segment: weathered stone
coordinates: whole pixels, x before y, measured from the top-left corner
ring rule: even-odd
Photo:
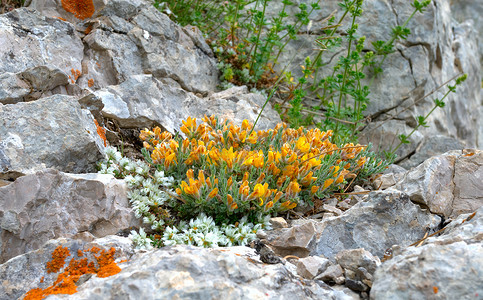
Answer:
[[[97,278],[95,275],[78,287],[78,292],[72,295],[54,295],[48,298],[53,299],[93,299],[97,298],[108,299],[130,298],[151,299],[155,291],[155,298],[199,299],[353,299],[342,291],[336,291],[327,285],[297,278],[283,264],[269,265],[264,265],[257,258],[254,250],[246,247],[235,247],[215,249],[198,248],[187,246],[177,246],[159,249],[145,253],[137,253],[126,262],[120,265],[122,269],[121,273],[105,278]]]
[[[0,106],[0,178],[15,178],[23,174],[31,173],[40,169],[53,167],[65,172],[81,173],[95,171],[96,163],[103,158],[104,147],[103,142],[97,133],[97,129],[94,123],[93,118],[89,111],[81,109],[80,105],[73,97],[61,95],[54,95],[37,101]]]
[[[468,149],[463,151],[462,155],[458,157],[455,164],[454,177],[454,194],[452,217],[455,217],[463,213],[468,213],[476,210],[483,205],[483,151],[481,150]]]
[[[477,44],[478,33],[467,22],[459,24],[452,19],[449,1],[437,0],[431,2],[423,14],[417,13],[407,25],[411,32],[407,39],[396,41],[395,52],[387,56],[382,66],[384,72],[373,81],[368,76],[362,83],[371,85],[370,102],[365,113],[375,121],[383,121],[393,116],[412,130],[417,124],[416,116],[427,114],[434,104],[431,97],[417,101],[453,76],[462,73],[469,74],[468,80],[458,88],[456,94],[450,94],[445,100],[447,107],[433,112],[428,121],[429,128],[418,128],[419,133],[425,136],[440,134],[453,137],[466,143],[466,147],[474,147],[477,142],[477,131],[481,127],[479,107],[481,107],[481,82],[480,59]],[[370,43],[380,40],[385,41],[390,40],[392,27],[402,25],[414,10],[410,1],[392,0],[364,1],[362,8],[364,13],[356,20],[359,25],[357,35],[366,37],[365,45],[366,49],[373,49]],[[289,42],[279,59],[279,70],[283,69],[295,55],[294,61],[288,68],[296,78],[301,75],[300,67],[307,56],[314,58],[318,47],[314,42],[322,33],[319,29],[328,25],[321,22],[334,11],[337,21],[345,11],[338,6],[339,0],[326,0],[320,10],[311,15],[311,27],[303,26],[299,31],[298,40]],[[338,61],[338,57],[346,54],[346,45],[324,52],[322,59],[323,68],[318,71],[319,78],[331,74],[333,65]],[[467,19],[467,15],[477,19],[480,28],[482,23],[478,18],[481,4],[475,4],[471,1],[455,1],[462,2],[459,6],[476,7],[470,14],[459,13],[460,20]],[[306,4],[309,8],[311,2],[307,0],[294,0],[294,5],[286,9],[287,15],[292,16],[283,20],[287,23],[295,22],[295,14],[300,4]],[[280,12],[283,5],[281,1],[273,1],[268,15],[275,16]],[[351,23],[346,18],[335,35],[344,35]],[[398,127],[388,126],[388,131],[394,136],[405,133]],[[383,150],[389,148],[393,140],[392,136],[381,141]],[[312,102],[306,98],[304,105],[319,105],[319,100]]]
[[[316,280],[321,280],[327,283],[331,283],[342,284],[345,282],[344,271],[340,265],[338,264],[333,264],[335,265],[330,265],[326,270],[314,278]]]
[[[104,238],[97,239],[93,242],[85,242],[85,241],[60,238],[55,240],[51,240],[46,243],[39,249],[15,257],[0,265],[0,282],[1,280],[0,291],[1,299],[20,299],[23,294],[32,289],[40,287],[44,288],[52,284],[57,279],[57,273],[49,273],[46,269],[46,263],[52,261],[52,253],[58,246],[67,247],[71,254],[66,260],[66,264],[73,258],[78,259],[77,250],[86,250],[95,246],[99,248],[108,250],[112,247],[116,248],[115,257],[116,261],[129,259],[133,254],[132,245],[132,241],[128,238],[116,236],[108,236]],[[43,277],[43,282],[40,281]]]
[[[315,247],[311,249],[310,255],[323,255],[332,260],[338,252],[347,249],[363,248],[375,256],[382,257],[385,250],[395,244],[408,245],[423,237],[426,231],[436,229],[440,222],[440,218],[420,209],[417,205],[413,204],[406,194],[396,191],[381,191],[379,192],[371,192],[367,200],[357,204],[340,216],[324,220],[317,226],[317,239]]]
[[[29,85],[14,73],[4,72],[6,73],[0,74],[0,104],[10,104],[23,101],[26,96],[30,93]]]
[[[329,260],[325,258],[316,256],[311,256],[307,257],[298,259],[296,263],[297,267],[297,273],[302,277],[308,279],[312,279],[322,272],[325,271],[329,263]]]
[[[66,74],[59,68],[47,65],[42,65],[30,68],[20,73],[21,78],[25,81],[29,83],[30,87],[35,91],[48,91],[58,86],[68,85],[69,81],[68,75]]]
[[[442,154],[452,150],[461,150],[465,147],[460,141],[454,138],[440,135],[433,136],[426,136],[416,150],[415,154],[409,157],[409,159],[404,161],[400,163],[400,166],[404,167],[405,169],[409,169],[415,167],[424,162],[428,158]]]
[[[85,231],[99,237],[114,234],[131,226],[138,226],[141,222],[135,218],[130,208],[126,193],[126,186],[124,181],[115,179],[112,175],[96,174],[69,174],[60,172],[53,169],[48,169],[18,178],[15,182],[0,188],[0,262],[3,262],[15,256],[37,249],[50,239],[62,237],[68,238]]]
[[[394,187],[408,194],[413,202],[419,203],[429,208],[431,212],[449,217],[455,217],[462,213],[467,213],[475,210],[483,205],[483,151],[466,149],[462,151],[451,151],[442,155],[429,158],[422,164],[408,172],[404,176]]]
[[[280,217],[270,218],[270,223],[273,229],[286,228],[288,227],[288,223],[287,222],[284,218]]]
[[[338,264],[344,269],[346,275],[346,279],[352,280],[359,281],[366,285],[370,287],[372,284],[373,275],[376,269],[381,263],[380,259],[374,256],[369,252],[363,249],[352,249],[348,250],[343,250],[336,255],[336,259]]]
[[[461,224],[471,214],[461,215],[447,227],[442,236],[429,238],[422,246],[408,248],[384,263],[376,270],[371,291],[371,299],[428,299],[436,297],[444,299],[479,299],[483,293],[483,207],[478,210],[473,218]]]
[[[109,86],[93,93],[102,100],[104,107],[102,111],[103,115],[116,120],[121,127],[130,128],[161,126],[172,133],[177,132],[181,124],[181,120],[191,117],[201,118],[205,115],[216,115],[221,119],[227,118],[240,125],[244,118],[254,123],[264,99],[261,95],[248,93],[246,87],[239,87],[214,94],[206,98],[201,98],[178,87],[164,84],[151,75],[134,75],[120,85]],[[257,125],[257,129],[265,129],[272,128],[281,121],[277,113],[268,104]]]
[[[316,229],[313,221],[306,221],[298,225],[292,224],[292,228],[284,228],[267,232],[268,235],[266,239],[275,252],[283,257],[287,255],[294,255],[300,258],[307,257],[314,247],[316,239],[315,238]]]
[[[17,73],[22,72],[30,68],[47,65],[57,68],[66,74],[71,74],[71,69],[78,70],[82,70],[81,63],[83,56],[83,51],[84,47],[81,40],[76,34],[72,24],[56,19],[43,16],[36,10],[25,8],[20,8],[6,14],[0,15],[0,73],[8,72],[13,73]],[[48,84],[48,78],[45,78],[46,82],[42,84]]]
[[[383,190],[395,185],[395,184],[401,180],[407,171],[406,169],[398,165],[392,164],[379,176],[379,177],[374,180],[373,184],[372,184],[375,189],[379,189]]]

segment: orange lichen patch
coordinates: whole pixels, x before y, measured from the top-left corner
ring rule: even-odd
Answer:
[[[72,13],[77,18],[81,20],[84,20],[85,18],[89,18],[94,14],[95,10],[94,3],[93,5],[93,0],[61,0],[62,7],[68,12]]]
[[[438,287],[434,286],[433,285],[433,290],[434,294],[437,294],[438,292]]]
[[[70,253],[68,249],[61,246],[58,246],[54,251],[52,254],[52,261],[48,262],[46,266],[48,273],[55,273],[59,271],[64,265],[65,264],[65,260],[70,254]]]
[[[106,129],[105,129],[99,125],[96,119],[94,119],[94,122],[97,128],[97,132],[98,134],[104,142],[104,145],[106,148],[107,144],[107,140],[105,135]]]
[[[88,80],[88,87],[90,87],[94,86],[94,78],[93,80],[92,78]]]
[[[68,21],[64,18],[60,17],[53,17],[58,19],[64,21],[66,21],[66,22]]]
[[[114,275],[120,272],[121,270],[117,265],[114,260],[115,249],[113,248],[107,251],[95,247],[82,251],[78,251],[78,256],[82,256],[89,251],[96,261],[89,262],[87,257],[77,260],[72,258],[68,265],[63,272],[59,274],[55,282],[50,286],[44,289],[36,288],[29,291],[25,296],[24,300],[34,300],[43,299],[49,295],[58,294],[74,294],[77,290],[76,283],[82,275],[91,273],[92,274],[97,274],[98,277],[102,278]],[[61,246],[58,246],[52,255],[52,261],[47,263],[47,268],[49,271],[49,266],[56,265],[62,261],[62,266],[60,266],[59,271],[65,264],[66,253],[70,253],[68,249]]]

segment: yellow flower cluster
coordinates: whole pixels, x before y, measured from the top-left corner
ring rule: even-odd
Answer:
[[[176,190],[179,196],[186,202],[223,204],[227,213],[239,210],[247,212],[254,211],[267,213],[277,212],[294,208],[300,200],[307,200],[326,195],[330,191],[340,189],[347,177],[355,177],[356,170],[362,167],[367,159],[360,154],[364,146],[350,144],[340,147],[330,142],[331,131],[323,132],[318,129],[307,130],[302,127],[298,129],[289,128],[284,124],[279,124],[273,129],[262,131],[254,131],[251,124],[245,119],[239,127],[228,121],[220,122],[213,116],[204,117],[198,126],[196,119],[189,117],[180,129],[185,137],[178,136],[174,137],[169,132],[163,132],[158,128],[142,131],[140,137],[144,142],[144,148],[150,152],[153,164],[162,166],[167,175],[183,174],[183,178],[178,178],[181,183]],[[195,170],[199,174],[195,179]]]

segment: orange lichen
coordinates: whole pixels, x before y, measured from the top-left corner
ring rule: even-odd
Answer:
[[[88,80],[88,87],[90,87],[94,86],[94,78],[93,80],[92,78]]]
[[[94,119],[94,122],[97,128],[97,132],[98,134],[104,142],[104,145],[106,148],[107,144],[107,140],[105,135],[106,129],[105,129],[99,125],[96,119]]]
[[[81,20],[84,20],[85,18],[89,18],[94,14],[95,10],[94,3],[93,5],[93,0],[61,0],[62,7],[68,12],[72,13],[77,18]]]
[[[60,17],[53,17],[58,19],[64,21],[66,21],[66,22],[68,21],[64,18]]]
[[[78,256],[84,256],[84,253],[90,252],[96,261],[89,262],[87,257],[77,260],[72,258],[68,265],[63,272],[59,274],[55,282],[50,286],[44,289],[38,288],[33,289],[27,292],[24,299],[27,300],[34,300],[43,299],[49,295],[58,294],[73,294],[77,292],[77,288],[76,283],[82,275],[91,273],[92,274],[97,274],[98,277],[102,278],[114,275],[120,272],[121,270],[117,265],[114,260],[115,249],[113,248],[107,251],[94,247],[85,251],[78,250]],[[70,255],[69,249],[59,245],[52,254],[52,261],[47,263],[47,270],[52,269],[52,266],[58,267],[61,261],[62,265],[57,269],[59,270],[64,266],[66,257],[65,254]]]
[[[48,273],[55,273],[59,271],[64,265],[65,264],[65,260],[70,254],[68,248],[65,248],[61,246],[59,246],[53,251],[52,256],[52,261],[47,263],[46,268]]]

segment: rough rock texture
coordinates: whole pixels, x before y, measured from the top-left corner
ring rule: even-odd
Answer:
[[[382,121],[410,106],[410,110],[400,113],[392,122],[399,124],[388,131],[395,135],[406,133],[399,130],[405,126],[413,128],[417,125],[416,119],[417,115],[426,115],[432,107],[434,97],[441,97],[444,89],[421,101],[415,102],[452,77],[460,73],[468,73],[468,79],[458,90],[457,94],[452,94],[446,99],[447,107],[436,110],[430,117],[428,121],[429,128],[419,128],[417,132],[425,136],[439,134],[456,138],[465,143],[465,147],[475,147],[479,141],[481,147],[482,139],[477,140],[478,128],[482,127],[480,121],[482,117],[479,109],[483,103],[481,97],[481,82],[480,59],[477,45],[478,31],[467,22],[458,23],[452,19],[453,8],[448,0],[434,0],[423,14],[417,13],[407,26],[412,32],[407,39],[395,43],[396,51],[388,56],[383,64],[384,74],[374,81],[369,96],[371,100],[366,112],[374,121]],[[392,27],[403,24],[412,12],[411,1],[399,0],[393,1],[383,0],[364,1],[362,16],[356,20],[360,27],[356,35],[366,37],[365,48],[372,50],[371,42],[390,39]],[[336,0],[324,1],[319,11],[311,16],[311,28],[302,27],[298,36],[299,40],[289,43],[279,61],[281,70],[296,55],[290,69],[297,76],[301,74],[300,66],[308,55],[314,58],[314,41],[320,34],[320,28],[328,24],[320,22],[336,9],[336,21],[345,13],[338,5],[340,1]],[[318,73],[329,75],[339,55],[347,53],[343,49],[339,48],[324,53],[322,60],[326,66]],[[455,6],[473,10],[470,15],[463,12],[456,13],[460,20],[473,16],[481,26],[480,14],[481,6],[473,1],[453,1],[462,3]],[[270,13],[275,15],[281,10],[282,0],[270,3]],[[384,136],[385,129],[381,127],[374,131],[365,131],[368,140],[375,134]],[[338,35],[345,34],[351,18],[347,18],[337,32]],[[295,0],[296,7],[302,3],[310,7],[311,0]],[[388,149],[392,142],[392,138],[382,142],[383,149]],[[286,13],[292,15],[299,10],[291,7]],[[400,154],[409,154],[402,150]]]
[[[395,252],[393,258],[383,263],[381,267],[376,270],[371,293],[371,299],[475,299],[481,299],[483,291],[483,206],[472,219],[461,224],[470,214],[460,215],[457,220],[452,222],[440,237],[429,238],[426,244],[419,247],[410,247],[397,254]]]
[[[291,228],[283,228],[271,231],[264,237],[277,254],[281,255],[283,257],[287,255],[294,255],[300,258],[307,257],[310,253],[314,246],[316,241],[316,227],[317,223],[312,221],[305,221],[296,225],[292,224]]]
[[[378,257],[373,256],[371,253],[363,249],[352,249],[348,250],[343,250],[336,255],[337,263],[344,269],[346,285],[351,288],[351,285],[354,287],[360,287],[360,289],[356,288],[352,288],[357,291],[364,292],[368,290],[372,285],[373,275],[377,268],[381,263]]]
[[[265,265],[259,261],[253,249],[245,247],[237,247],[213,249],[198,248],[187,246],[177,246],[150,251],[146,253],[138,252],[131,256],[128,249],[120,252],[120,258],[128,258],[128,261],[120,264],[122,271],[115,275],[105,278],[92,277],[78,287],[78,293],[71,295],[57,295],[51,296],[47,299],[215,299],[354,299],[341,291],[337,291],[322,282],[308,281],[296,276],[282,264],[272,265]],[[17,282],[1,287],[12,295],[16,295],[40,284],[39,280],[42,275],[46,275],[43,284],[48,286],[54,279],[42,270],[42,260],[48,260],[48,254],[60,243],[73,248],[85,248],[98,242],[87,244],[77,241],[59,241],[49,242],[44,249],[25,254],[9,261],[0,267],[11,274],[13,269],[28,267],[36,271],[37,278],[30,273],[27,278],[21,271],[15,276],[3,274],[9,280],[15,279]],[[115,237],[99,243],[107,247],[126,244],[123,238]]]
[[[130,208],[126,193],[127,191],[124,181],[115,179],[112,175],[94,174],[67,174],[52,169],[48,169],[18,178],[15,182],[0,188],[0,262],[4,262],[13,257],[38,248],[51,239],[62,237],[68,238],[82,232],[88,232],[97,237],[101,237],[119,232],[133,226],[138,226],[139,222]]]
[[[311,255],[322,255],[333,260],[338,252],[345,249],[363,248],[375,256],[382,257],[385,250],[395,244],[408,245],[423,237],[426,231],[436,229],[441,220],[438,216],[431,215],[429,212],[421,210],[418,206],[412,203],[406,194],[396,191],[371,192],[367,200],[357,204],[340,216],[323,220],[317,227],[317,239],[315,245],[311,250]]]
[[[96,12],[86,24],[81,24],[84,31],[80,35],[87,34],[84,38],[84,51],[82,75],[78,83],[83,88],[88,87],[88,80],[93,80],[92,88],[96,89],[123,82],[133,75],[150,73],[157,78],[170,78],[176,81],[185,89],[189,91],[205,93],[215,90],[218,83],[218,71],[210,49],[204,41],[199,30],[184,29],[172,22],[169,17],[157,10],[150,1],[137,0],[132,2],[123,0],[107,1],[102,0],[96,6]],[[53,17],[61,16],[74,23],[79,23],[64,11],[57,1],[34,1],[30,5],[46,16]],[[90,30],[85,31],[90,25]]]
[[[62,95],[54,95],[37,101],[25,103],[19,103],[12,105],[0,105],[0,178],[13,178],[45,168],[56,168],[61,171],[76,173],[91,172],[95,171],[95,164],[103,158],[104,148],[103,142],[99,136],[92,116],[89,111],[82,109],[80,105],[73,97]]]
[[[52,253],[57,246],[67,247],[71,253],[70,257],[65,260],[68,264],[71,258],[78,259],[77,250],[86,250],[95,246],[99,248],[108,250],[112,247],[116,248],[115,258],[117,262],[130,258],[134,254],[132,248],[132,241],[128,238],[116,236],[108,236],[104,238],[95,239],[77,239],[77,240],[61,238],[49,241],[42,246],[42,248],[15,257],[0,265],[0,282],[3,282],[0,286],[0,299],[21,299],[20,297],[29,290],[38,287],[45,288],[53,283],[57,277],[57,273],[49,273],[46,269],[46,263],[52,260]],[[40,282],[42,277],[44,282]]]
[[[307,279],[312,279],[318,275],[326,270],[329,264],[329,260],[325,258],[316,256],[311,256],[307,257],[298,259],[296,263],[297,269],[297,273],[301,276]]]
[[[265,100],[262,95],[249,93],[246,87],[235,87],[225,91],[212,94],[205,98],[201,98],[181,88],[171,84],[165,84],[150,75],[133,75],[121,84],[110,86],[95,92],[94,96],[100,99],[104,105],[102,114],[106,117],[116,120],[122,128],[132,128],[160,126],[171,132],[176,132],[182,124],[181,120],[191,117],[201,118],[205,115],[216,115],[221,119],[229,119],[240,125],[244,118],[254,122]],[[265,129],[272,128],[281,121],[279,116],[268,104],[257,125],[257,129]]]
[[[441,155],[432,157],[428,159],[423,163],[405,174],[403,178],[394,187],[408,194],[412,201],[423,205],[429,208],[432,213],[443,215],[446,217],[455,217],[462,213],[468,213],[474,211],[483,205],[483,151],[467,149],[462,151],[451,151]]]
[[[70,75],[71,69],[75,69],[82,70],[81,63],[83,57],[83,44],[80,38],[75,32],[74,25],[57,19],[44,16],[36,10],[25,8],[20,8],[0,16],[0,73],[8,72],[13,73],[19,73],[33,67],[48,65],[56,67],[65,73]]]
[[[434,136],[428,136],[424,138],[424,139],[415,150],[415,154],[410,156],[409,159],[402,162],[399,165],[405,168],[409,169],[417,166],[422,163],[427,159],[434,156],[445,153],[452,150],[461,150],[465,147],[460,141],[454,138],[440,135]]]

